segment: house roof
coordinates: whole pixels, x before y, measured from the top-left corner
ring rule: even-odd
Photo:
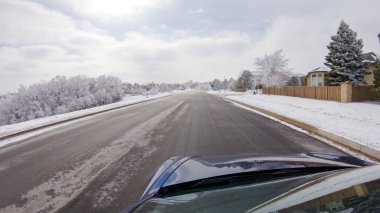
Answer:
[[[321,67],[318,67],[312,70],[311,72],[329,72],[330,70],[330,68],[323,66],[319,66]]]
[[[363,55],[364,61],[371,63],[373,63],[377,61],[379,61],[379,59],[377,55],[373,52],[367,52],[369,53],[364,53]]]
[[[322,67],[318,67],[307,73],[306,77],[309,77],[310,74],[315,73],[327,73],[331,70],[327,67],[321,66]]]
[[[305,77],[305,74],[303,73],[294,73],[293,76],[300,77]]]

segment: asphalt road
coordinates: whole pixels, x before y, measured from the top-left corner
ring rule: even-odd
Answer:
[[[272,154],[290,154],[314,151],[340,153],[342,152],[309,136],[260,115],[236,106],[218,97],[202,92],[189,92],[139,104],[103,114],[34,136],[12,146],[0,149],[0,212],[117,212],[137,201],[147,183],[157,167],[167,159],[174,156],[209,155],[219,155],[243,153]]]

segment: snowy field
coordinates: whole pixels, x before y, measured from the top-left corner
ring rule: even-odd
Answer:
[[[228,99],[235,100],[247,104],[271,111],[275,113],[289,117],[316,127],[320,129],[351,140],[365,146],[373,148],[380,151],[380,105],[371,103],[350,103],[346,104],[330,101],[325,101],[293,97],[269,95],[254,95],[246,93],[239,96],[227,96]]]
[[[3,136],[18,132],[37,127],[57,122],[97,112],[118,107],[132,104],[141,102],[147,100],[151,100],[170,95],[174,93],[178,93],[182,91],[176,91],[172,93],[163,93],[155,95],[144,96],[140,95],[134,96],[127,96],[123,98],[123,100],[118,102],[101,106],[91,108],[72,112],[31,120],[19,123],[8,125],[0,126],[0,137]],[[26,134],[26,136],[22,136],[14,138],[8,140],[0,141],[0,147],[1,147],[6,145],[36,134],[41,134],[39,133],[53,129],[50,127],[45,129],[37,131],[31,134]],[[58,125],[59,126],[67,125],[66,123]],[[72,121],[71,124],[76,121]]]

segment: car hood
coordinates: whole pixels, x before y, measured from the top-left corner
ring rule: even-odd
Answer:
[[[175,169],[162,186],[163,187],[198,180],[221,176],[241,173],[289,168],[318,167],[335,167],[339,166],[348,167],[357,167],[362,165],[352,164],[352,161],[343,161],[341,156],[331,154],[312,153],[308,154],[304,154],[288,156],[276,156],[270,155],[266,156],[262,155],[252,155],[248,154],[244,155],[215,156],[211,157],[193,157],[188,159]]]
[[[325,153],[307,153],[309,154],[286,155],[260,155],[246,154],[219,156],[205,157],[196,156],[192,157],[181,157],[171,158],[163,164],[152,179],[141,199],[145,199],[152,196],[162,188],[193,181],[228,175],[259,171],[294,168],[327,167],[357,167],[369,165],[370,164],[366,162],[351,156],[340,155]]]
[[[361,168],[333,170],[325,172],[276,179],[262,183],[252,183],[240,185],[233,185],[218,188],[212,187],[199,190],[190,190],[185,193],[177,193],[166,196],[156,196],[148,200],[138,207],[135,212],[225,212],[253,212],[258,213],[279,212],[375,212],[379,209],[380,193],[380,165],[376,165]]]

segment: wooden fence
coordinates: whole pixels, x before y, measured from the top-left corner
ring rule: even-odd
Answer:
[[[330,86],[318,87],[296,86],[289,86],[285,87],[272,87],[264,88],[263,91],[264,94],[280,95],[287,96],[299,97],[312,99],[325,100],[337,101],[340,102],[341,100],[341,87],[339,86]]]
[[[352,87],[352,101],[354,102],[367,101],[374,100],[376,99],[375,95],[371,92],[371,89],[374,87],[372,86],[361,86],[357,87]]]
[[[246,92],[246,88],[237,88],[233,89],[233,91],[238,92]]]

